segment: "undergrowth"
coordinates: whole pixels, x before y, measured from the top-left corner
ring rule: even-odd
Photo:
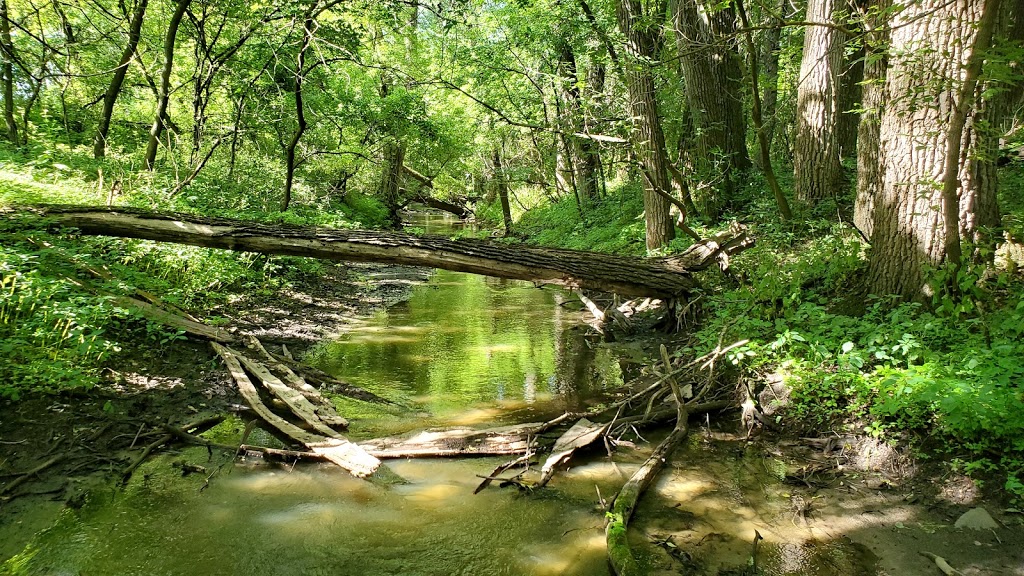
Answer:
[[[9,214],[0,224],[0,358],[0,398],[17,399],[27,393],[65,393],[90,389],[97,384],[103,367],[115,362],[126,343],[140,344],[157,352],[184,336],[115,303],[116,297],[144,292],[157,295],[164,301],[201,314],[238,293],[275,292],[298,274],[317,272],[323,264],[309,259],[264,256],[146,241],[77,236],[72,229],[54,235],[44,220],[25,223],[32,215]],[[228,179],[226,167],[213,162],[193,184],[176,196],[168,194],[176,182],[174,171],[149,173],[138,166],[138,158],[111,153],[104,161],[93,160],[90,149],[49,142],[26,149],[0,145],[0,209],[35,203],[132,206],[281,223],[357,228],[381,224],[387,212],[375,198],[353,192],[341,197],[300,184],[292,211],[278,213],[278,167],[260,165],[260,158],[247,158]],[[100,278],[88,271],[102,271]],[[119,193],[110,197],[113,186]]]
[[[940,460],[981,482],[995,478],[1012,500],[1024,505],[1024,279],[1013,270],[988,270],[967,266],[955,280],[965,294],[959,298],[941,298],[925,303],[899,303],[884,297],[867,296],[861,288],[868,250],[854,228],[840,216],[850,208],[829,201],[797,215],[791,223],[781,222],[762,182],[753,179],[723,221],[737,220],[750,226],[758,244],[733,261],[730,278],[713,272],[702,278],[704,318],[689,347],[678,352],[693,358],[742,339],[750,342],[732,349],[727,359],[738,368],[754,375],[781,377],[791,388],[790,402],[777,424],[800,432],[846,430],[909,446],[922,458]],[[527,213],[517,227],[530,242],[631,254],[643,252],[642,205],[637,201],[620,205],[609,199],[594,209],[595,217],[581,224],[573,198]],[[1001,201],[1006,229],[1013,234],[1024,219],[1024,169],[1004,170]],[[946,282],[947,272],[938,270],[931,279],[937,286]],[[622,222],[639,223],[632,237],[623,231]],[[689,241],[685,238],[674,241],[668,251],[681,250]],[[698,222],[693,225],[704,236],[710,231]]]

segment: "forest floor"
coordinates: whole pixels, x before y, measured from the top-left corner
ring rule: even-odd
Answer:
[[[1008,512],[995,501],[985,501],[971,480],[943,475],[928,466],[915,467],[908,456],[854,437],[823,444],[781,434],[765,434],[751,440],[736,434],[696,430],[685,455],[678,457],[640,509],[635,524],[651,541],[672,542],[654,568],[669,575],[688,565],[701,574],[733,574],[750,555],[751,543],[720,526],[740,520],[764,534],[767,554],[778,555],[775,566],[783,566],[790,555],[805,567],[817,562],[821,574],[933,575],[941,573],[934,562],[920,553],[937,553],[965,575],[996,574],[1024,575],[1024,527],[1020,513]],[[9,486],[20,474],[54,458],[58,460],[0,499],[0,563],[21,551],[37,532],[50,526],[65,507],[79,508],[92,490],[108,490],[141,447],[162,436],[161,424],[223,413],[242,403],[230,377],[207,344],[181,339],[156,348],[145,344],[122,352],[100,388],[78,396],[31,397],[0,403],[0,480]],[[341,329],[350,321],[402,300],[430,275],[427,269],[374,265],[325,265],[322,275],[301,276],[272,297],[241,294],[213,314],[226,319],[228,329],[257,336],[268,345],[284,345],[297,354]],[[771,491],[758,481],[743,481],[735,468],[743,460],[721,456],[738,453],[757,454],[752,467],[764,467],[768,457],[807,464],[799,474],[790,474]],[[1002,524],[994,530],[972,531],[952,528],[959,515],[976,506],[983,506]],[[738,505],[726,511],[686,490],[703,474],[715,492],[737,494]]]

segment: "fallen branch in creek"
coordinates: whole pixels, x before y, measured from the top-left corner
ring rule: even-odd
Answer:
[[[303,430],[272,412],[262,401],[257,390],[243,368],[238,354],[228,348],[214,342],[210,344],[226,364],[241,393],[251,407],[262,419],[285,435],[307,447],[311,451],[322,456],[360,478],[371,476],[381,465],[380,461],[355,444],[340,436],[330,437],[320,436]]]

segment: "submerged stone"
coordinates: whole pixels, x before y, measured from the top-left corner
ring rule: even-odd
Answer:
[[[955,523],[955,528],[967,528],[975,530],[996,529],[1000,526],[983,507],[977,507],[963,514]]]

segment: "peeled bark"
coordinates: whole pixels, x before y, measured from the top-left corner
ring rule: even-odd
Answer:
[[[627,258],[595,253],[506,244],[467,238],[452,240],[446,238],[371,231],[357,231],[261,224],[247,221],[121,208],[49,207],[17,208],[18,213],[30,210],[43,215],[54,225],[78,229],[81,234],[138,238],[214,248],[360,262],[381,262],[438,268],[575,288],[614,292],[624,296],[685,297],[698,287],[691,273],[706,269],[751,246],[754,242],[740,225],[695,244],[682,253],[667,258],[645,259]],[[36,226],[38,222],[27,222],[26,226]]]
[[[618,26],[627,39],[625,69],[629,95],[629,105],[633,126],[633,140],[641,167],[648,179],[643,196],[645,213],[646,245],[649,250],[655,250],[667,244],[676,237],[670,212],[670,203],[659,194],[657,190],[666,191],[671,189],[668,177],[664,135],[658,110],[652,63],[658,56],[658,30],[660,15],[645,13],[640,0],[619,0],[617,7]]]
[[[804,48],[800,71],[797,106],[796,142],[794,152],[794,187],[797,198],[806,204],[837,196],[842,176],[839,145],[840,92],[841,88],[840,73],[842,68],[845,34],[832,27],[811,24],[805,29]],[[837,8],[838,0],[809,0],[806,20],[813,22],[832,22]]]
[[[131,18],[128,40],[122,53],[121,58],[103,98],[103,106],[94,143],[94,157],[98,159],[105,157],[106,144],[115,103],[119,95],[130,64],[132,60],[141,37],[141,30],[146,9],[148,5],[148,0],[140,0]]]
[[[880,123],[880,149],[884,173],[874,202],[872,248],[868,272],[868,287],[873,294],[895,294],[908,299],[930,298],[933,290],[926,284],[925,269],[939,267],[950,255],[952,235],[946,232],[951,220],[953,233],[983,244],[982,229],[998,224],[994,178],[977,178],[978,174],[994,161],[979,154],[978,145],[979,91],[971,86],[968,64],[984,43],[978,41],[978,32],[984,16],[995,9],[995,0],[973,0],[952,5],[942,0],[925,0],[911,5],[892,19],[890,57],[885,86],[885,106]],[[943,194],[943,176],[952,178],[953,194]]]
[[[165,128],[170,91],[170,82],[173,65],[174,52],[177,33],[186,10],[192,0],[178,0],[176,8],[169,22],[164,43],[164,64],[161,76],[161,82],[158,97],[157,109],[154,121],[150,131],[145,157],[145,165],[148,170],[153,170],[160,139]]]

